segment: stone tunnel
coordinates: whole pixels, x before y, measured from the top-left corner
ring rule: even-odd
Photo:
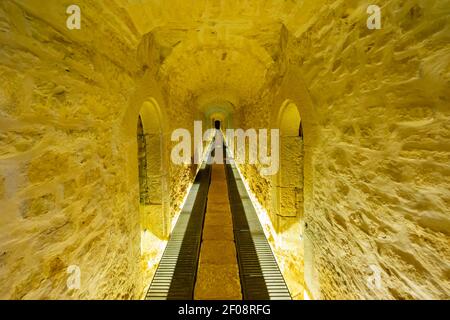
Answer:
[[[249,299],[264,291],[268,298],[325,300],[332,299],[449,299],[450,289],[450,2],[439,0],[291,0],[192,0],[101,0],[1,0],[0,9],[0,299],[131,299],[185,297],[193,299]],[[372,6],[379,8],[379,27],[369,28]],[[251,162],[253,149],[260,153],[277,141],[278,148]],[[251,141],[253,136],[266,132],[270,137],[266,146]],[[277,159],[276,171],[263,174],[268,158]],[[226,135],[234,130],[245,134],[241,145]],[[189,279],[182,278],[185,268],[191,270]],[[242,150],[245,159],[236,161]],[[261,291],[249,293],[254,285]]]

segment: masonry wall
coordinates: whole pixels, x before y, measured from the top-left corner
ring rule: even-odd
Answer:
[[[449,144],[450,61],[448,3],[440,1],[384,1],[380,4],[383,13],[382,30],[367,30],[367,1],[327,1],[318,14],[305,18],[304,28],[297,38],[291,35],[287,49],[288,61],[297,68],[308,90],[317,124],[304,131],[306,140],[314,138],[315,144],[307,147],[312,157],[311,163],[307,162],[306,175],[311,176],[312,195],[306,195],[312,206],[305,211],[304,232],[306,289],[314,299],[445,299],[450,295],[449,266],[450,257],[449,244],[450,221],[449,214]],[[244,169],[255,193],[267,195],[270,187],[266,180]],[[289,100],[301,89],[298,83],[290,83],[283,91],[290,93],[282,97]],[[312,116],[311,111],[299,102],[299,109],[303,118]],[[249,115],[248,128],[259,122],[256,116]],[[261,201],[268,209],[268,200],[261,197]],[[379,273],[381,282],[374,282]]]
[[[113,7],[104,7],[101,2],[78,1],[83,11],[82,29],[70,31],[65,26],[65,5],[59,1],[2,1],[0,5],[0,191],[0,253],[0,298],[6,299],[116,298],[125,299],[140,297],[143,284],[140,266],[140,235],[137,185],[130,182],[129,176],[135,169],[130,167],[128,155],[124,151],[131,142],[124,139],[121,131],[123,118],[135,89],[135,79],[139,78],[137,60],[128,57],[136,51],[138,39],[131,23],[122,12]],[[68,290],[66,283],[70,275],[66,272],[71,264],[80,268],[81,285],[79,290]],[[99,18],[98,12],[106,13]]]
[[[320,298],[349,298],[442,299],[449,296],[448,262],[450,258],[449,243],[449,139],[448,135],[450,62],[448,39],[450,25],[444,8],[448,3],[437,1],[387,1],[383,6],[384,17],[382,30],[370,32],[364,25],[364,11],[356,9],[344,23],[334,24],[333,29],[324,25],[335,16],[345,15],[349,8],[343,4],[314,24],[306,35],[301,38],[299,52],[312,51],[322,53],[313,57],[298,56],[304,76],[320,118],[320,140],[314,160],[314,212],[307,217],[309,236],[314,244],[314,259],[318,276]],[[367,284],[367,277],[373,275],[373,267],[381,273],[381,285],[372,289]],[[320,61],[322,67],[320,72],[315,68]],[[329,45],[334,42],[333,50]]]

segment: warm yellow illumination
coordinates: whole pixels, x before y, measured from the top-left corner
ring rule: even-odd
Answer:
[[[171,136],[177,129],[194,134],[193,122],[201,120],[203,132],[213,126],[213,120],[221,120],[221,129],[280,129],[280,172],[270,176],[260,174],[264,160],[239,165],[239,172],[294,299],[448,299],[450,295],[450,43],[450,1],[434,0],[347,0],[245,0],[96,0],[0,0],[0,299],[140,299],[145,292],[186,199],[199,167],[196,163],[179,165],[170,159],[176,142]],[[81,286],[67,286],[70,269],[81,273]],[[379,13],[380,21],[369,21],[370,13]],[[201,149],[193,141],[189,141],[194,153]]]
[[[149,231],[146,230],[141,232],[141,251],[143,263],[144,284],[144,288],[142,293],[142,297],[144,297],[148,289],[150,282],[153,277],[167,243],[167,240],[163,240],[155,236]]]

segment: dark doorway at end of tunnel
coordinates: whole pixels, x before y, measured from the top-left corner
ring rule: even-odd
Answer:
[[[220,130],[221,126],[221,121],[219,120],[215,120],[214,124],[215,128],[215,129]]]

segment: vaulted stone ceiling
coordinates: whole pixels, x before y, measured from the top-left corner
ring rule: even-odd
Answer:
[[[237,105],[254,100],[259,91],[267,80],[268,71],[274,63],[273,59],[257,40],[252,40],[247,37],[228,33],[224,29],[205,28],[205,29],[192,32],[174,46],[170,55],[164,60],[161,70],[162,75],[173,89],[182,91],[183,89],[189,92],[195,97],[201,98],[204,93],[214,92],[218,95],[225,94]],[[273,33],[269,41],[277,40],[277,34]]]
[[[203,25],[213,25],[219,22],[226,22],[236,24],[257,24],[266,25],[279,21],[289,22],[298,18],[309,11],[311,5],[315,6],[321,4],[326,1],[310,1],[258,0],[248,0],[244,1],[236,0],[192,0],[188,1],[180,0],[159,1],[145,0],[118,0],[116,2],[127,10],[140,33],[144,34],[160,26],[169,24],[183,26],[193,26],[200,27]]]
[[[260,94],[265,84],[269,83],[282,72],[281,62],[284,54],[283,49],[286,44],[288,31],[283,23],[298,14],[302,2],[287,1],[126,1],[122,4],[128,12],[139,32],[151,37],[154,45],[159,51],[160,67],[160,75],[167,87],[168,92],[182,101],[188,98],[193,99],[197,107],[201,108],[205,106],[227,102],[236,108],[254,102]]]

